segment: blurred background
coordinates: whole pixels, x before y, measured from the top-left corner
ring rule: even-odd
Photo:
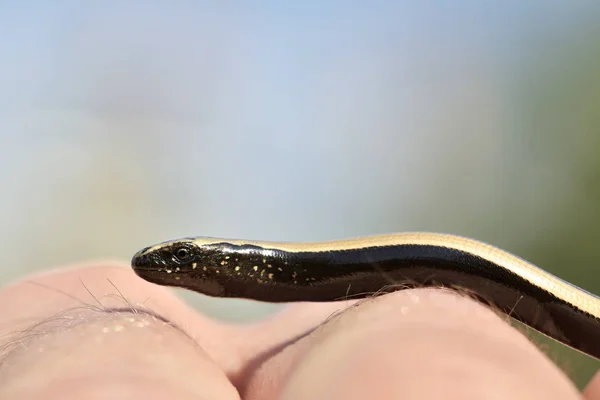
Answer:
[[[154,242],[192,235],[271,240],[315,241],[410,230],[448,232],[477,238],[507,249],[592,292],[600,293],[600,14],[600,3],[552,1],[452,2],[402,4],[392,0],[375,2],[209,2],[123,2],[0,3],[0,240],[2,252],[0,280],[4,283],[57,265],[100,258],[130,259],[135,251]],[[217,300],[176,290],[197,308],[218,318],[245,322],[266,316],[274,307],[235,300]],[[599,365],[578,353],[547,342],[549,354],[582,386]]]

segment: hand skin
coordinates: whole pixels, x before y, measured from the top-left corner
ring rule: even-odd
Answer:
[[[176,298],[170,290],[146,282],[136,276],[127,266],[112,261],[63,268],[41,275],[30,276],[0,290],[0,399],[59,399],[70,398],[103,399],[285,399],[470,399],[600,399],[600,378],[596,376],[582,395],[551,361],[522,335],[494,312],[465,297],[435,289],[406,290],[366,301],[291,305],[272,317],[252,325],[232,325],[214,321],[195,312]]]

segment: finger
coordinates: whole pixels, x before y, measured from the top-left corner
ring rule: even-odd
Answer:
[[[0,291],[0,336],[1,398],[71,398],[168,398],[189,399],[206,398],[235,399],[239,398],[236,390],[220,367],[207,352],[180,327],[170,321],[180,321],[182,325],[188,323],[197,331],[213,332],[214,323],[197,315],[164,289],[141,280],[128,268],[121,265],[102,263],[84,267],[80,266],[31,277],[13,284]]]
[[[553,363],[521,334],[490,310],[467,298],[443,291],[422,289],[399,292],[364,302],[350,309],[263,364],[249,384],[246,399],[282,398],[287,400],[300,399],[394,399],[400,396],[405,399],[559,399],[564,400],[581,398],[575,387]],[[280,377],[273,384],[265,385],[274,375]]]
[[[266,362],[309,334],[326,320],[342,310],[357,302],[352,300],[351,301],[324,303],[300,303],[287,305],[280,311],[267,318],[252,324],[232,326],[225,334],[229,339],[230,345],[238,351],[239,368],[235,369],[227,366],[225,360],[220,360],[230,378],[242,393],[246,392],[247,386],[251,381],[256,385],[256,371]],[[264,383],[257,385],[262,387],[270,385],[278,381],[279,373],[285,369],[276,369],[270,376],[261,376],[265,378]],[[227,354],[221,350],[220,354]]]
[[[586,387],[584,391],[584,395],[585,399],[592,400],[600,400],[600,373],[596,373],[592,379],[590,381]]]

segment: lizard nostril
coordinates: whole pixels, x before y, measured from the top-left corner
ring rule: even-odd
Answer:
[[[144,253],[150,248],[148,247],[146,248],[141,250],[134,255],[132,259],[131,263],[134,268],[147,266],[148,262],[148,256]]]

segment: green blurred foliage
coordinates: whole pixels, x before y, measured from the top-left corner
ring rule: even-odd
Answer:
[[[533,63],[536,79],[523,83],[524,115],[528,116],[524,145],[532,163],[541,165],[561,183],[555,186],[556,197],[561,198],[559,207],[547,215],[552,225],[534,241],[521,248],[513,249],[516,253],[558,276],[591,292],[600,294],[600,142],[600,31],[595,28],[570,43],[569,48],[549,48]],[[530,337],[544,348],[552,359],[571,376],[580,388],[584,387],[600,365],[597,361],[556,343],[533,332]],[[553,199],[540,199],[540,207],[549,202]]]

